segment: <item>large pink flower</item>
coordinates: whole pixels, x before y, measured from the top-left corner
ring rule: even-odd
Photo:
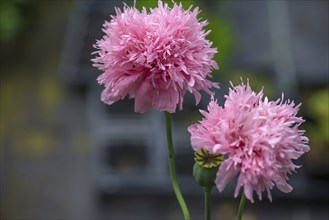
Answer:
[[[217,102],[212,99],[208,107],[208,112],[201,111],[204,117],[199,123],[189,126],[188,130],[191,134],[191,141],[193,149],[197,151],[203,148],[214,154],[221,154],[226,155],[226,159],[222,163],[219,168],[216,180],[216,185],[219,191],[223,191],[227,184],[238,174],[237,185],[235,191],[235,197],[237,197],[242,186],[247,198],[253,202],[253,191],[256,192],[260,200],[262,199],[262,192],[266,190],[269,199],[272,200],[270,190],[276,185],[278,189],[286,193],[291,191],[292,187],[287,183],[288,175],[299,167],[292,162],[311,149],[307,146],[308,141],[307,137],[303,136],[304,131],[298,129],[299,125],[303,122],[302,118],[296,116],[300,105],[295,105],[293,101],[289,101],[283,102],[283,97],[275,101],[269,101],[266,96],[263,100],[263,92],[256,93],[251,90],[249,83],[246,85],[242,84],[231,88],[225,102],[224,107],[218,106]]]
[[[211,77],[210,72],[218,67],[213,58],[218,49],[211,48],[212,42],[205,39],[209,32],[202,29],[207,25],[207,21],[199,22],[197,16],[199,12],[197,8],[184,11],[181,4],[176,4],[171,8],[159,1],[157,8],[151,9],[149,13],[144,9],[140,11],[133,7],[124,6],[123,12],[117,8],[116,14],[110,22],[105,22],[103,30],[106,35],[95,44],[97,57],[93,59],[94,66],[105,72],[98,77],[98,82],[104,85],[105,89],[102,93],[101,100],[109,105],[127,96],[135,99],[135,112],[144,112],[152,107],[161,111],[175,112],[177,103],[182,110],[183,97],[187,90],[195,95],[196,103],[200,102],[201,96],[198,90],[203,90],[212,95],[210,88],[214,87],[218,88],[218,84],[205,79]]]

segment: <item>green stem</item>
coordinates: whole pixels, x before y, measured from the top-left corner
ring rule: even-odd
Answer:
[[[185,220],[190,220],[189,210],[188,209],[185,202],[180,190],[177,180],[174,156],[174,150],[172,136],[171,113],[165,112],[166,129],[167,139],[167,143],[169,158],[170,176],[172,185],[178,201],[182,210],[184,217]]]
[[[211,220],[211,189],[213,188],[209,187],[204,187],[205,201],[205,220]]]
[[[237,220],[241,220],[242,218],[244,208],[246,200],[245,194],[243,192],[242,194],[239,206],[238,213],[236,219]]]

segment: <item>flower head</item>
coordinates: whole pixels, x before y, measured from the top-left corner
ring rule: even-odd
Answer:
[[[251,90],[249,83],[247,85],[243,84],[231,88],[225,102],[224,107],[219,106],[213,98],[209,104],[208,111],[201,111],[204,117],[199,123],[190,126],[188,130],[191,134],[191,141],[193,149],[198,152],[202,147],[213,154],[223,154],[226,158],[221,164],[218,171],[216,181],[216,185],[219,191],[223,191],[227,184],[238,174],[238,178],[235,193],[236,198],[242,186],[247,198],[253,202],[253,191],[256,192],[260,200],[262,199],[262,192],[266,190],[269,199],[272,200],[270,190],[276,185],[279,190],[286,193],[290,192],[293,188],[287,183],[288,174],[300,167],[292,162],[309,150],[308,141],[307,137],[303,136],[304,132],[297,127],[305,120],[296,116],[299,109],[300,104],[296,106],[293,101],[283,101],[283,97],[275,101],[269,101],[267,97],[263,98],[263,92],[256,93]]]
[[[197,104],[201,98],[199,90],[203,90],[212,95],[210,88],[214,87],[218,88],[218,84],[205,79],[211,77],[210,72],[218,67],[213,58],[218,49],[211,48],[212,42],[204,38],[210,33],[202,28],[207,25],[207,21],[199,21],[197,17],[199,8],[184,10],[181,5],[174,4],[173,9],[159,0],[158,7],[151,9],[149,14],[145,8],[141,11],[133,7],[124,6],[123,12],[116,7],[116,16],[112,16],[111,22],[105,22],[103,30],[106,35],[95,44],[97,57],[93,59],[94,66],[105,72],[98,77],[98,82],[106,87],[101,96],[102,101],[109,105],[127,96],[135,99],[135,112],[144,112],[152,107],[160,111],[175,112],[178,103],[181,110],[182,108],[184,94],[188,91],[194,94]]]

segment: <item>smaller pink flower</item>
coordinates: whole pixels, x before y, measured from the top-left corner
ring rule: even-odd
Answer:
[[[223,154],[226,158],[222,163],[218,171],[216,181],[216,185],[219,191],[223,191],[227,184],[238,174],[238,179],[234,195],[237,197],[242,186],[247,199],[253,202],[253,191],[256,192],[260,200],[262,199],[262,192],[266,190],[269,199],[272,200],[270,190],[275,186],[283,192],[287,193],[291,191],[292,187],[287,183],[288,175],[301,166],[294,165],[293,160],[297,159],[310,149],[308,145],[308,138],[303,135],[304,131],[298,128],[304,120],[296,115],[298,112],[300,104],[296,106],[293,101],[283,101],[283,97],[275,101],[269,101],[267,97],[263,98],[263,91],[256,93],[251,90],[249,83],[247,85],[243,84],[231,88],[225,102],[224,107],[219,106],[213,98],[208,106],[208,111],[200,111],[204,117],[200,122],[188,127],[188,130],[191,134],[191,143],[194,150],[198,151],[203,148],[214,154]]]
[[[145,8],[141,11],[133,7],[125,6],[123,10],[116,9],[116,16],[112,16],[111,22],[105,22],[103,30],[105,34],[103,39],[97,41],[95,45],[97,57],[93,58],[94,66],[102,70],[103,74],[98,77],[98,82],[106,87],[101,96],[102,101],[110,105],[126,96],[135,99],[135,112],[144,112],[153,107],[160,111],[175,112],[177,105],[182,109],[184,95],[188,91],[194,95],[197,105],[201,98],[199,91],[203,90],[209,94],[213,94],[209,89],[213,87],[218,88],[218,84],[210,81],[212,70],[219,68],[213,58],[218,49],[211,47],[213,43],[205,38],[210,32],[203,29],[208,23],[197,18],[199,8],[184,10],[181,5],[174,4],[172,8],[158,0],[158,7],[154,8],[147,12]]]

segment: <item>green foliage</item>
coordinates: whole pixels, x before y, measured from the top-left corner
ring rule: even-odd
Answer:
[[[19,29],[21,25],[22,19],[17,8],[16,6],[15,8],[15,1],[0,1],[0,37],[3,41],[4,40],[10,39],[15,36]]]
[[[15,38],[18,34],[29,30],[30,26],[32,23],[35,16],[35,6],[40,2],[29,0],[0,0],[0,40],[9,41]]]
[[[158,3],[158,0],[137,0],[136,3],[136,8],[140,9],[139,10],[143,9],[143,7],[147,9],[148,12],[150,8],[154,8],[157,7]],[[186,10],[192,5],[197,5],[197,1],[193,0],[188,0],[186,1],[182,1],[183,8]],[[173,6],[173,2],[170,0],[164,0],[161,2],[166,3],[171,7]],[[176,3],[179,4],[179,2]]]
[[[213,47],[216,47],[218,49],[218,53],[214,56],[216,61],[219,65],[219,71],[215,71],[214,73],[218,72],[223,73],[227,71],[230,58],[234,51],[234,44],[236,40],[230,23],[219,16],[211,13],[204,10],[200,13],[204,16],[201,17],[207,18],[207,19],[209,23],[206,27],[207,30],[211,30],[211,32],[207,38],[213,42]]]
[[[247,84],[247,79],[249,79],[251,88],[254,90],[252,91],[259,92],[262,88],[264,92],[264,95],[268,97],[270,99],[276,99],[281,97],[274,97],[275,93],[275,89],[273,83],[268,76],[268,75],[260,73],[250,73],[246,71],[240,71],[238,72],[234,72],[228,76],[228,80],[232,82],[234,84],[232,85],[237,85],[241,83],[241,76],[245,84],[246,82]]]
[[[309,133],[311,143],[318,147],[323,146],[329,147],[329,88],[324,88],[326,89],[319,90],[310,95],[307,96],[306,105],[307,110],[309,115],[314,121],[314,123],[308,125],[309,128],[307,130]]]

